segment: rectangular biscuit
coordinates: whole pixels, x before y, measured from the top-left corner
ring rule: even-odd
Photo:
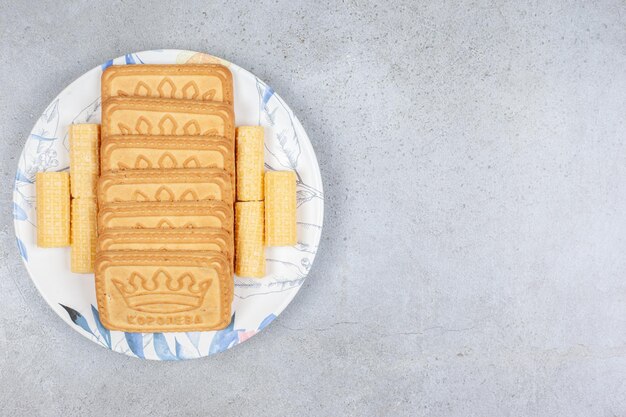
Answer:
[[[75,124],[69,126],[70,184],[72,197],[77,198],[94,198],[97,181],[99,173],[99,146],[100,126],[97,124]]]
[[[221,201],[208,200],[199,202],[131,202],[117,203],[101,206],[98,213],[98,233],[102,234],[109,229],[129,229],[190,228],[223,228],[232,232],[234,216],[232,205]]]
[[[263,181],[264,169],[264,130],[262,126],[241,126],[236,129],[236,192],[238,201],[259,201],[264,199],[264,185]]]
[[[134,169],[149,169],[196,168],[207,168],[211,167],[223,169],[234,175],[234,151],[232,142],[221,136],[186,136],[180,137],[158,136],[121,135],[108,137],[103,142],[101,148],[101,169],[103,173],[108,171]]]
[[[224,137],[234,142],[234,114],[232,105],[223,103],[203,102],[188,100],[158,99],[113,97],[102,103],[102,134],[103,138],[115,135],[172,135],[176,136],[191,135],[215,135]]]
[[[103,72],[101,80],[102,102],[111,97],[141,97],[181,99],[233,103],[233,86],[232,75],[229,69],[223,65],[217,64],[156,65],[146,64],[142,65],[112,65]]]
[[[263,201],[257,201],[255,202],[237,202],[235,205],[235,274],[241,277],[264,277],[266,262],[265,258],[264,235],[264,205]]]
[[[269,246],[290,246],[297,244],[296,227],[296,176],[294,171],[270,171],[265,174],[265,230],[266,244]]]
[[[232,204],[234,199],[231,176],[225,170],[216,168],[196,168],[192,169],[157,169],[131,170],[105,173],[100,178],[98,184],[98,200],[100,204],[129,201],[188,201],[219,200]]]
[[[219,252],[141,251],[125,252],[107,251],[98,253],[95,268],[96,294],[100,319],[105,327],[111,330],[135,332],[209,331],[227,327],[231,319],[231,307],[234,290],[234,282],[229,260],[225,254]]]
[[[62,247],[69,246],[70,242],[70,180],[68,172],[37,172],[36,177],[37,219],[37,245],[40,247]]]
[[[108,229],[97,238],[98,251],[121,251],[144,250],[192,251],[216,251],[224,253],[232,260],[233,254],[233,235],[228,230],[220,228],[200,228],[196,229]]]
[[[71,202],[71,271],[77,273],[92,273],[94,265],[96,248],[97,208],[95,198],[74,198]]]

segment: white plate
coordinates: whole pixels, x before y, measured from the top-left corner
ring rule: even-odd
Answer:
[[[89,71],[65,88],[48,106],[31,131],[20,157],[14,187],[14,220],[17,243],[22,257],[35,286],[54,311],[75,330],[99,345],[130,356],[156,360],[173,360],[203,357],[226,350],[248,339],[261,330],[280,314],[295,296],[306,277],[314,259],[320,238],[323,218],[323,197],[321,177],[315,154],[305,131],[287,104],[268,86],[248,71],[221,59],[197,52],[178,50],[156,50],[129,54],[109,61]],[[234,85],[236,125],[261,125],[265,127],[265,161],[267,170],[296,170],[298,178],[297,199],[298,244],[293,247],[267,248],[267,275],[263,280],[235,278],[235,295],[233,303],[233,318],[228,328],[220,331],[176,333],[128,333],[107,330],[100,324],[95,294],[93,275],[73,274],[70,270],[70,248],[45,249],[36,247],[36,215],[35,174],[39,171],[61,171],[69,169],[67,126],[73,123],[100,123],[100,79],[103,69],[113,64],[173,64],[219,62],[229,67],[233,75]]]

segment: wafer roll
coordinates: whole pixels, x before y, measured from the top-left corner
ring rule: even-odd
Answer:
[[[77,273],[92,273],[94,266],[96,246],[96,230],[97,206],[94,198],[74,198],[71,203],[71,271]]]
[[[290,246],[297,244],[296,229],[296,177],[294,171],[273,171],[265,173],[265,230],[266,244],[269,246]]]
[[[95,197],[95,193],[100,164],[98,155],[100,127],[96,124],[76,124],[69,127],[70,161],[71,195],[75,198],[91,198]]]
[[[235,273],[241,277],[263,277],[265,273],[264,227],[264,203],[260,201],[258,202],[237,202],[235,205]]]
[[[259,201],[264,199],[263,181],[264,165],[264,131],[262,126],[240,126],[236,132],[236,181],[237,185],[236,193],[238,201]]]
[[[41,247],[60,247],[69,246],[70,242],[70,195],[69,174],[66,172],[39,172],[36,176],[37,210],[37,244]]]

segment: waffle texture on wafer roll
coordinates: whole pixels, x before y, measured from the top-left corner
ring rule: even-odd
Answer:
[[[69,126],[70,164],[70,176],[71,194],[73,198],[94,198],[99,172],[99,148],[100,126],[96,124],[74,124]]]
[[[70,245],[70,180],[69,173],[65,172],[39,172],[36,176],[37,220],[37,244],[41,247],[64,247]]]
[[[265,173],[265,232],[266,244],[269,246],[291,246],[297,244],[296,227],[296,177],[294,171],[273,171]]]
[[[71,271],[77,273],[93,273],[96,250],[96,241],[97,227],[96,223],[97,217],[97,206],[94,198],[74,198],[71,202]]]
[[[238,276],[245,277],[264,277],[266,266],[264,240],[264,204],[261,200],[257,202],[237,202],[235,205],[235,272]]]
[[[237,128],[236,133],[236,182],[237,184],[236,193],[238,201],[260,201],[264,199],[264,185],[263,181],[264,169],[264,130],[262,126],[242,126]]]

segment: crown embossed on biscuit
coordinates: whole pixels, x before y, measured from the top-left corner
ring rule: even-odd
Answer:
[[[176,313],[193,310],[201,306],[205,295],[211,284],[211,279],[198,282],[192,273],[184,273],[177,277],[173,277],[165,270],[159,268],[149,279],[134,271],[127,279],[118,277],[111,279],[124,299],[128,307],[138,311],[150,313]]]

